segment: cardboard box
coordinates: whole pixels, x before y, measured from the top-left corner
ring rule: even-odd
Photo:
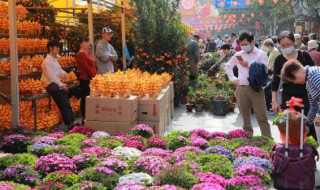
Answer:
[[[138,100],[136,96],[131,96],[130,98],[126,99],[117,99],[97,97],[89,97],[89,95],[86,99],[86,119],[90,121],[94,121],[115,122],[122,122],[129,123],[134,121],[137,120],[138,112]]]
[[[162,90],[160,94],[165,94],[166,98],[166,103],[167,107],[166,105],[167,108],[165,108],[166,110],[169,106],[170,98],[171,95],[170,92],[171,94],[170,89],[170,85],[168,85],[167,88],[163,89]]]
[[[117,132],[128,133],[130,133],[132,128],[137,124],[137,121],[132,122],[128,123],[120,122],[110,122],[94,121],[90,121],[86,120],[85,122],[85,126],[87,126],[92,127],[92,128],[97,130],[98,131],[104,131],[110,134],[113,134]]]
[[[150,126],[153,130],[155,134],[163,135],[166,129],[167,125],[165,118],[166,117],[162,117],[159,121],[140,121],[138,120],[137,124],[145,124]]]
[[[170,100],[173,100],[174,98],[174,83],[172,82],[169,83],[170,89]]]
[[[160,117],[161,118],[165,115],[165,111],[168,105],[167,100],[167,94],[160,93],[157,99],[149,99],[145,97],[141,99],[138,100],[138,120],[141,121],[160,121]]]

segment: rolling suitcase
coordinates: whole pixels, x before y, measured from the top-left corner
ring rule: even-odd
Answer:
[[[304,124],[303,117],[301,117],[300,134],[300,144],[294,145],[296,144],[290,145],[288,144],[289,128],[289,109],[286,114],[287,114],[286,127],[286,139],[285,144],[277,144],[273,147],[272,152],[272,162],[274,166],[273,170],[274,188],[278,189],[295,190],[313,190],[315,186],[315,171],[316,165],[315,158],[319,159],[319,155],[317,151],[313,146],[307,145],[303,145],[303,129]],[[301,113],[303,116],[303,109]]]

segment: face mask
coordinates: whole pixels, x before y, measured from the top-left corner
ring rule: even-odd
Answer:
[[[249,45],[247,46],[241,46],[242,50],[243,50],[248,53],[250,50],[251,52],[252,47]]]
[[[288,55],[292,53],[294,49],[294,47],[293,46],[286,48],[280,50],[283,52],[283,53]]]

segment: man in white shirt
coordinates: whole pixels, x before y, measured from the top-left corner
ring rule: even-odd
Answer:
[[[222,44],[223,46],[223,40],[222,42],[221,36],[218,35],[217,38],[218,39],[214,42],[216,42],[216,46],[217,48],[221,48]]]
[[[227,64],[225,64],[225,69],[229,79],[231,81],[236,85],[236,92],[237,104],[239,108],[242,118],[243,122],[243,130],[247,132],[251,137],[253,134],[253,130],[251,122],[251,109],[253,108],[256,118],[260,127],[261,135],[271,137],[271,131],[267,116],[266,109],[265,96],[262,87],[258,93],[253,88],[249,86],[249,81],[248,81],[250,65],[255,62],[261,62],[267,66],[267,61],[268,57],[263,51],[255,47],[254,42],[254,37],[252,33],[247,31],[240,33],[239,39],[242,50],[238,52],[231,58]],[[238,77],[234,77],[233,68],[236,65],[238,68]]]
[[[237,41],[237,36],[234,32],[233,34],[232,32],[230,42],[232,46],[231,45],[232,49],[235,49],[237,45],[236,39]]]
[[[60,81],[60,77],[67,76],[65,71],[61,67],[56,58],[60,50],[60,43],[57,41],[50,41],[47,45],[48,52],[47,56],[44,60],[42,66],[42,80],[44,80],[48,86],[47,85],[47,90],[54,100],[58,107],[60,111],[63,118],[64,122],[68,129],[72,129],[76,124],[74,114],[70,105],[68,95],[68,89],[66,85]]]

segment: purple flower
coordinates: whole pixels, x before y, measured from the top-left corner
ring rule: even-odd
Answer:
[[[228,139],[223,137],[218,136],[213,139],[220,140],[225,141],[226,142],[230,142],[228,143],[232,142]]]
[[[224,137],[226,134],[222,132],[212,132],[209,137],[212,138],[220,137]]]
[[[14,187],[10,185],[5,182],[1,182],[3,183],[0,182],[0,188],[2,190],[14,190]]]
[[[233,188],[238,187],[236,188],[243,189],[241,188],[251,186],[258,185],[263,185],[263,184],[262,180],[258,177],[254,175],[247,175],[245,176],[239,176],[231,178],[227,180],[227,187]]]
[[[97,171],[101,173],[103,172],[104,173],[108,175],[110,175],[116,172],[114,172],[114,171],[106,167],[103,167],[99,166],[95,168],[96,170]]]
[[[235,169],[234,176],[244,176],[249,174],[253,174],[259,176],[261,178],[265,178],[268,174],[267,172],[257,166],[253,164],[252,164],[248,163],[250,164],[245,164],[240,166]]]
[[[192,190],[225,190],[225,188],[218,184],[207,182],[208,183],[203,183],[197,184],[192,187]]]
[[[205,152],[207,154],[214,153],[220,155],[225,156],[229,159],[231,160],[232,158],[232,151],[222,146],[218,145],[213,145],[215,146],[212,146],[206,149]]]
[[[241,147],[234,150],[235,155],[239,157],[248,156],[260,157],[263,158],[271,160],[269,159],[271,159],[270,154],[263,149],[261,148],[249,146],[243,146],[245,147]]]
[[[237,129],[237,130],[230,131],[228,134],[228,135],[231,139],[234,138],[247,138],[248,136],[248,135],[245,131],[241,129]]]
[[[140,158],[134,162],[135,168],[143,172],[145,172],[149,174],[154,176],[160,173],[162,169],[167,169],[170,165],[167,161],[159,157],[155,156],[145,156]]]
[[[91,147],[95,145],[93,144],[95,144],[97,139],[95,138],[91,138],[93,139],[88,139],[83,141],[82,144],[83,147]]]
[[[183,188],[173,185],[172,185],[166,184],[168,185],[159,186],[161,187],[155,186],[150,187],[150,190],[179,190]]]
[[[54,145],[54,141],[58,138],[47,136],[45,136],[38,139],[36,139],[33,141],[37,144],[42,143],[50,145]]]
[[[37,161],[35,165],[35,169],[39,171],[41,173],[46,174],[64,169],[67,170],[74,172],[76,171],[76,165],[72,162],[74,161],[63,154],[57,154],[53,153],[55,154],[51,154],[44,156],[40,157]]]
[[[211,137],[211,136],[210,132],[207,131],[203,129],[195,129],[191,131],[190,132],[191,136],[202,137],[202,138],[207,139]]]
[[[157,156],[162,158],[168,161],[169,160],[170,160],[172,152],[171,150],[164,150],[160,148],[150,148],[148,149],[143,152],[142,152],[141,156]]]
[[[226,179],[223,177],[217,174],[214,174],[210,172],[201,172],[194,174],[199,178],[199,182],[206,183],[213,183],[218,184],[223,187],[227,186],[226,185]]]
[[[95,146],[93,147],[83,148],[82,150],[82,154],[90,155],[95,154],[99,158],[107,157],[111,155],[111,150],[110,148]]]
[[[71,131],[70,129],[69,134],[75,133],[79,133],[85,135],[90,138],[93,133],[97,131],[96,130],[90,127],[84,126],[75,126]]]
[[[233,163],[235,168],[236,168],[242,165],[247,164],[253,164],[267,172],[270,173],[272,172],[273,166],[270,160],[264,159],[265,158],[255,157],[250,156],[246,158],[244,157],[238,157],[235,159]]]
[[[117,157],[110,157],[100,163],[100,165],[111,169],[118,173],[122,173],[124,170],[128,168],[128,164],[125,162],[121,160]]]
[[[152,137],[147,140],[147,142],[149,147],[162,148],[164,148],[165,149],[168,145],[166,141],[159,137],[155,136]]]
[[[185,153],[187,151],[198,153],[203,153],[205,152],[198,147],[190,146],[186,146],[184,147],[183,147],[176,149],[172,155],[172,157],[177,157],[174,159],[178,162],[179,162],[186,158],[187,157]]]
[[[135,181],[133,182],[129,182],[124,184],[120,184],[113,190],[145,190],[146,188],[146,186],[142,184]]]
[[[32,138],[30,137],[18,134],[17,135],[13,135],[5,136],[3,140],[0,145],[0,150],[4,145],[8,145],[7,146],[11,144],[12,145],[16,143],[17,142],[21,142],[22,144],[22,142],[31,140]]]
[[[191,143],[192,146],[196,146],[202,148],[206,148],[208,145],[208,141],[205,139],[201,137],[196,137],[192,136],[190,137]]]
[[[48,135],[49,137],[53,137],[58,139],[63,137],[65,133],[63,131],[59,131]]]
[[[154,133],[152,128],[147,125],[143,124],[138,124],[140,125],[137,125],[131,129],[132,133],[132,134],[136,135],[140,135],[146,138],[151,138],[149,137],[153,136]]]
[[[144,142],[142,142],[135,140],[128,140],[122,145],[125,147],[137,148],[138,149],[142,151],[146,150],[145,149],[145,147],[143,143]]]

